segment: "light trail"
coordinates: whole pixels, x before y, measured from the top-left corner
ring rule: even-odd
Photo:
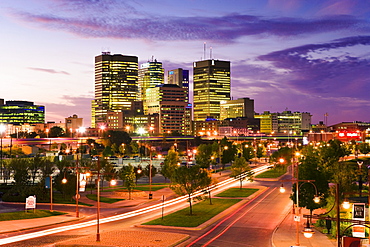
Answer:
[[[39,231],[11,237],[0,239],[0,245],[12,243],[49,235],[71,230],[97,225],[97,220],[92,220],[87,222],[74,224],[74,225],[58,227],[46,230]],[[129,218],[151,212],[155,210],[161,209],[162,207],[171,206],[188,200],[188,195],[186,195],[164,202],[166,203],[160,203],[140,209],[118,215],[107,217],[100,220],[100,224],[105,223],[121,220]],[[230,186],[233,183],[238,181],[234,178],[230,178],[220,182],[211,188],[209,190],[215,190],[228,185]],[[268,169],[268,164],[260,167],[253,169],[254,174],[258,174]],[[199,196],[204,194],[204,190],[200,190],[192,194],[191,198]]]

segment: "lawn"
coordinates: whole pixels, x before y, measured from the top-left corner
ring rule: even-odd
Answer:
[[[282,169],[282,168],[277,169],[275,168],[268,170],[254,177],[259,178],[277,178],[285,174],[286,172],[286,167]]]
[[[0,221],[18,220],[25,219],[29,219],[47,217],[61,215],[67,214],[65,213],[55,211],[51,212],[47,210],[35,210],[35,212],[32,210],[28,210],[30,211],[23,211],[13,212],[1,213],[0,216]]]
[[[127,191],[126,187],[122,186],[114,188],[112,188],[112,187],[108,189],[104,189],[103,192],[107,192],[122,191]],[[151,190],[154,191],[155,191],[168,187],[168,184],[152,184],[152,186]],[[150,189],[150,188],[149,184],[144,184],[142,185],[137,186],[133,189],[136,190],[145,191],[149,191]]]
[[[205,200],[194,205],[193,206],[193,213],[191,216],[189,213],[189,207],[173,213],[165,216],[161,218],[156,219],[143,224],[144,225],[161,225],[166,226],[189,227],[196,227],[200,225],[238,202],[242,200],[238,199],[220,199],[212,198],[212,205],[209,204],[209,200]]]
[[[104,197],[100,196],[100,202],[107,203],[111,204],[119,201],[126,200],[124,199],[112,198]],[[97,201],[97,195],[95,194],[86,194],[86,197],[91,200]]]
[[[258,189],[245,188],[239,189],[241,188],[231,188],[227,190],[216,195],[218,197],[247,197],[258,191]]]

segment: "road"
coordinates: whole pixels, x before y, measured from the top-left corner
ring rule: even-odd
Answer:
[[[280,194],[276,189],[280,184],[276,182],[253,182],[253,185],[260,185],[270,187],[263,194],[248,203],[244,204],[242,207],[223,219],[202,230],[198,231],[183,229],[156,228],[155,231],[168,232],[184,233],[191,236],[190,240],[180,246],[199,246],[203,245],[216,246],[270,246],[271,235],[273,231],[289,210],[291,203],[287,195]],[[86,227],[29,240],[5,245],[6,246],[49,246],[53,243],[68,239],[75,238],[79,236],[92,235],[96,234],[96,225],[90,227]],[[154,231],[150,228],[134,228],[132,226],[160,216],[160,210],[151,213],[113,222],[103,224],[101,228],[101,232],[107,231],[128,229],[138,231]]]
[[[245,246],[252,247],[271,246],[271,237],[273,232],[289,211],[291,207],[291,203],[287,195],[282,194],[276,189],[278,185],[276,182],[265,183],[260,184],[266,186],[270,186],[263,194],[251,201],[245,204],[240,208],[228,216],[222,221],[216,223],[204,229],[199,237],[193,237],[182,246]]]

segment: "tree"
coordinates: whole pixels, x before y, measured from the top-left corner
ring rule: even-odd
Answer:
[[[117,148],[118,147],[123,143],[126,144],[130,144],[130,143],[132,139],[127,132],[123,131],[113,130],[108,130],[105,134],[106,138],[110,141],[111,144],[116,144]]]
[[[192,208],[192,194],[198,190],[205,188],[211,184],[211,177],[206,169],[202,168],[198,165],[189,167],[183,166],[178,167],[174,172],[172,178],[170,187],[176,194],[181,195],[188,195],[188,199],[190,211],[190,215],[194,214],[193,213]]]
[[[235,178],[239,180],[240,182],[240,191],[242,188],[242,181],[246,179],[248,179],[248,181],[252,181],[253,179],[253,173],[249,165],[246,161],[244,157],[237,157],[231,166],[231,174],[230,176]]]
[[[65,135],[64,129],[58,126],[55,126],[51,128],[49,133],[49,137],[53,137],[53,138],[57,137],[61,137]]]
[[[149,164],[144,168],[143,173],[143,174],[149,178],[150,179],[152,179],[157,173],[157,168],[154,166]]]
[[[248,161],[255,157],[254,153],[254,149],[250,142],[248,143],[243,143],[242,146],[242,156],[246,159],[244,160]]]
[[[359,147],[359,151],[366,156],[370,151],[370,147],[369,143],[367,143],[363,142],[365,143],[360,143],[358,149]]]
[[[133,199],[132,198],[131,194],[136,185],[135,181],[136,177],[135,175],[134,168],[134,167],[130,165],[129,164],[128,169],[126,169],[124,177],[125,177],[124,181],[124,185],[127,189],[129,193],[129,200]]]
[[[195,158],[196,160],[196,164],[203,168],[208,168],[211,162],[212,150],[212,145],[206,144],[200,144],[197,149],[197,153]]]
[[[30,177],[29,174],[30,165],[30,161],[29,159],[21,158],[13,158],[15,159],[11,159],[9,166],[10,168],[13,172],[13,178],[15,181],[15,185],[21,187],[26,186],[28,183]]]
[[[311,214],[313,210],[323,207],[326,203],[326,199],[328,195],[328,181],[330,174],[326,172],[320,167],[319,162],[319,155],[316,149],[311,146],[306,146],[302,151],[303,156],[300,158],[298,167],[299,171],[299,180],[313,180],[312,184],[308,182],[299,182],[299,206],[308,208]],[[290,198],[296,203],[296,183],[293,186],[293,193]],[[315,203],[313,200],[315,196],[320,197],[320,203]]]
[[[171,178],[172,174],[173,176],[174,171],[178,166],[178,164],[180,161],[179,157],[177,152],[176,152],[173,148],[169,150],[167,155],[165,158],[161,171],[162,175],[166,178],[172,179]]]

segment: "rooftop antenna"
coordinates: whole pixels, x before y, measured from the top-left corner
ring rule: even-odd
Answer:
[[[324,116],[324,122],[327,127],[328,114],[329,113],[325,113]]]
[[[204,61],[206,58],[206,42],[204,42],[204,46],[203,55]]]
[[[210,59],[212,59],[212,47],[210,47]]]

